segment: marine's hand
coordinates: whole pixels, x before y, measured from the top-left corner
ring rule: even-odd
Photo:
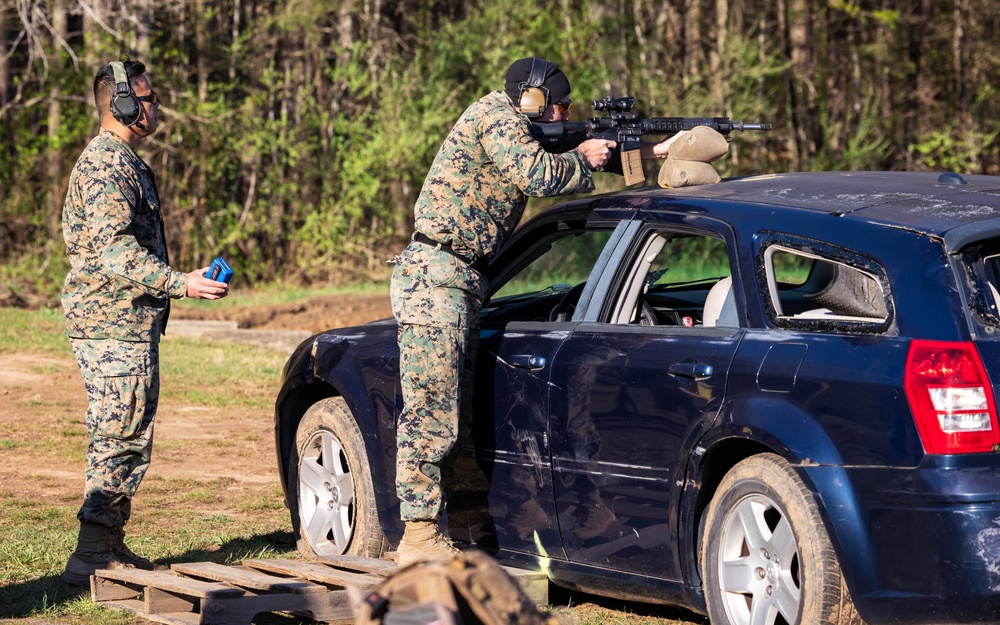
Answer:
[[[604,166],[609,160],[611,152],[616,146],[616,142],[602,139],[588,139],[579,145],[578,148],[583,156],[586,160],[591,170],[598,170]]]
[[[214,300],[222,298],[229,294],[229,286],[225,283],[212,280],[205,277],[208,268],[207,266],[187,274],[187,297],[191,298],[206,299]]]
[[[678,140],[690,134],[690,131],[683,130],[677,133],[652,146],[652,152],[654,157],[663,158],[668,157],[671,146]]]

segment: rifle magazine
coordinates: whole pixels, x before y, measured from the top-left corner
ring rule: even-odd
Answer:
[[[630,186],[645,181],[645,174],[642,165],[642,161],[639,150],[621,151],[622,168],[625,185]]]

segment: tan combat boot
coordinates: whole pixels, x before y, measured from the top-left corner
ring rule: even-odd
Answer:
[[[111,549],[110,533],[113,528],[81,522],[76,550],[70,556],[62,578],[69,584],[77,586],[90,586],[90,577],[96,570],[110,568],[118,561]]]
[[[109,531],[110,549],[118,561],[125,566],[145,570],[164,570],[168,567],[155,563],[132,552],[124,542],[125,534],[123,526],[122,527],[108,528]]]
[[[590,540],[604,533],[616,520],[614,513],[603,501],[599,493],[595,492],[586,495],[578,510],[577,522],[572,531],[580,540]]]
[[[509,518],[509,522],[516,531],[521,540],[527,540],[533,537],[534,533],[538,531],[543,531],[553,528],[553,522],[545,511],[539,504],[537,500],[533,498],[525,501],[518,510],[511,514]]]
[[[449,560],[461,552],[451,543],[450,539],[441,533],[436,520],[430,521],[406,521],[404,534],[397,551],[397,566],[401,568],[415,562],[426,560]]]

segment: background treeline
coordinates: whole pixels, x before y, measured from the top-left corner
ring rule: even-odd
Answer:
[[[719,167],[724,175],[815,169],[927,169],[1000,174],[1000,122],[995,112],[1000,76],[999,2],[992,0],[287,0],[0,0],[0,297],[53,297],[66,270],[59,217],[68,174],[80,151],[97,130],[90,87],[98,67],[126,55],[145,61],[161,101],[161,129],[140,151],[157,173],[174,265],[189,271],[222,254],[234,264],[242,281],[339,282],[385,276],[384,258],[398,251],[410,233],[412,206],[430,163],[451,124],[472,100],[501,85],[505,69],[514,58],[536,54],[559,62],[573,82],[576,120],[589,115],[589,100],[609,94],[636,96],[638,113],[653,116],[723,116],[775,124],[772,134],[738,137]],[[602,176],[605,191],[622,185],[614,176]]]

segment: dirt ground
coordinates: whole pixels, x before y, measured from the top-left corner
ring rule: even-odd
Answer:
[[[172,506],[194,507],[206,515],[225,515],[230,518],[261,516],[261,533],[272,532],[291,548],[291,528],[282,501],[274,462],[273,416],[189,403],[176,396],[161,400],[157,418],[153,461],[133,510],[135,534],[155,542],[158,530],[156,519],[168,516]],[[85,436],[82,419],[87,407],[82,380],[73,358],[24,353],[2,353],[0,362],[0,498],[75,509],[83,487]],[[314,332],[324,329],[357,324],[391,315],[388,296],[343,295],[318,298],[294,304],[213,311],[177,307],[170,320],[236,321],[240,328],[254,330]],[[642,624],[705,625],[707,620],[685,611],[643,604],[608,601],[585,595],[570,596],[554,591],[552,600],[573,605],[572,613],[585,622],[608,622]],[[170,350],[169,337],[161,349]],[[178,383],[164,378],[164,386]]]
[[[172,308],[171,318],[195,320],[217,320],[236,321],[240,329],[269,330],[305,330],[313,333],[332,328],[361,324],[373,320],[392,316],[390,301],[387,293],[376,295],[335,295],[312,298],[301,302],[279,305],[257,306],[235,309],[215,309],[209,310],[181,307]]]
[[[82,490],[82,455],[77,455],[86,403],[82,379],[73,357],[41,356],[29,353],[0,354],[0,438],[8,442],[0,448],[0,492],[23,500],[39,496],[55,504],[78,499]],[[190,405],[161,398],[156,424],[154,459],[142,489],[149,481],[170,483],[178,480],[221,481],[236,498],[242,489],[276,492],[279,486],[274,465],[273,414],[241,415],[223,408]],[[322,297],[294,304],[209,311],[180,307],[171,310],[171,323],[179,328],[188,319],[236,321],[241,329],[315,332],[328,328],[352,325],[391,315],[388,296],[351,295]],[[216,505],[209,500],[204,507],[225,510],[230,502],[223,500]],[[39,436],[53,439],[41,445]],[[169,337],[161,349],[170,350]],[[164,388],[172,381],[163,379]],[[247,462],[249,456],[258,461]]]

